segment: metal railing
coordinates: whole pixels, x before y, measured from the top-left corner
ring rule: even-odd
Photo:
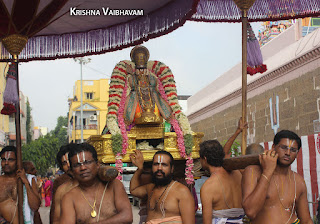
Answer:
[[[83,125],[83,130],[97,130],[97,127],[99,127],[95,124],[90,124],[88,125]],[[81,125],[76,125],[75,128],[77,130],[81,130]]]

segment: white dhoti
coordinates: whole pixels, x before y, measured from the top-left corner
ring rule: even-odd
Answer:
[[[244,210],[241,208],[230,208],[232,209],[218,210],[213,210],[213,215],[212,224],[226,224],[230,223],[231,224],[236,223],[240,223],[242,224],[243,222],[242,220],[244,216]]]

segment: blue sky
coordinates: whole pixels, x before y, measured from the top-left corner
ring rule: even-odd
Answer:
[[[147,41],[143,45],[149,49],[150,53],[150,60],[157,60],[161,61],[170,67],[175,77],[178,93],[180,95],[192,95],[213,81],[222,74],[241,61],[241,23],[214,23],[188,22],[183,26],[165,36]],[[41,126],[48,127],[51,131],[55,127],[58,116],[66,116],[68,111],[68,104],[67,99],[72,97],[72,92],[75,81],[80,79],[80,65],[76,63],[73,59],[60,59],[52,61],[37,61],[25,63],[21,63],[19,68],[20,86],[21,91],[28,97],[32,108],[32,115],[36,126]],[[96,56],[90,56],[92,62],[83,67],[83,80],[91,80],[105,78],[109,78],[115,65],[122,60],[130,60],[130,54],[132,47],[123,50]],[[255,23],[251,24],[256,34],[262,23]]]

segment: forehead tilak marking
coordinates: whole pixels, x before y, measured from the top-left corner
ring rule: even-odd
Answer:
[[[161,163],[159,164],[163,163],[163,155],[158,155],[158,163]]]
[[[79,153],[77,153],[77,158],[79,164],[80,162]]]
[[[82,152],[83,162],[86,160],[84,151]]]
[[[289,148],[291,148],[291,147],[295,141],[296,140],[290,140],[289,142],[289,146],[288,144]]]
[[[11,151],[7,151],[6,153],[5,151],[5,158],[6,160],[9,159],[10,155],[11,157]]]
[[[65,155],[68,166],[70,166],[68,155],[69,154],[68,151]]]

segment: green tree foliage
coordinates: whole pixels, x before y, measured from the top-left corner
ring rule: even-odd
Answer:
[[[42,175],[46,173],[49,167],[53,167],[55,164],[55,158],[58,151],[60,147],[60,143],[58,139],[54,136],[50,134],[46,134],[48,135],[41,137],[38,139],[34,141],[32,141],[28,144],[22,146],[22,150],[23,160],[28,160],[33,162],[39,174],[43,174]]]
[[[232,145],[230,150],[231,154],[231,157],[236,157],[241,155],[241,143],[240,145],[239,141],[235,140]],[[226,144],[227,140],[224,140],[222,145],[224,146]]]
[[[67,133],[68,119],[66,116],[59,116],[57,120],[57,124],[55,128],[51,133],[54,136],[58,138],[61,143],[61,145],[64,145],[68,143]]]
[[[57,120],[57,124],[54,130],[45,136],[40,137],[40,138],[22,146],[22,150],[23,160],[28,160],[34,162],[35,166],[38,171],[38,173],[44,175],[50,167],[55,167],[56,161],[55,162],[56,155],[62,145],[68,144],[67,135],[67,124],[68,122],[67,117],[60,116]]]
[[[27,110],[26,128],[27,138],[27,144],[29,144],[32,140],[31,125],[31,109],[29,101],[29,99],[26,104]]]

